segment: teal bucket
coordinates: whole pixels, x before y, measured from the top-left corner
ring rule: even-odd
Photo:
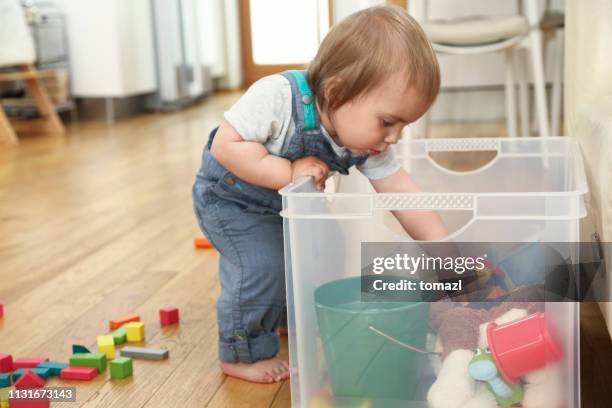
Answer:
[[[315,304],[318,323],[333,393],[336,397],[375,398],[413,401],[421,378],[421,368],[425,358],[424,354],[409,350],[383,337],[370,329],[372,327],[404,343],[422,350],[425,348],[429,314],[429,304],[420,300],[420,294],[416,293],[406,300],[406,292],[401,294],[401,301],[391,297],[382,302],[376,298],[368,299],[369,293],[361,291],[361,276],[333,281],[318,287],[315,291]]]

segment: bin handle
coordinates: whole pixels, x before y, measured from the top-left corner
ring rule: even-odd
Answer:
[[[429,355],[440,355],[443,353],[432,351],[427,351],[405,343],[393,337],[386,334],[381,331],[370,325],[368,328],[373,332],[383,337],[388,340],[401,346],[402,347],[410,350],[416,352]]]
[[[427,139],[425,143],[426,151],[429,152],[440,152],[449,151],[453,152],[462,151],[495,151],[499,154],[501,147],[501,138],[482,138],[470,139],[458,138],[456,139]]]
[[[470,210],[475,211],[476,207],[476,200],[475,195],[463,193],[404,193],[400,194],[394,193],[379,193],[374,196],[373,200],[373,205],[374,209],[391,210]]]

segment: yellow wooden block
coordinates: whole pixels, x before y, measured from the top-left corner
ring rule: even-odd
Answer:
[[[105,353],[107,360],[111,360],[115,358],[115,350],[114,339],[112,335],[102,335],[97,337],[97,344],[98,352]]]
[[[9,402],[7,401],[0,401],[0,408],[9,408]]]
[[[5,403],[6,403],[7,408],[8,406],[9,395],[10,391],[16,389],[12,386],[10,387],[0,388],[0,408],[4,408],[5,406],[5,405],[1,405]]]
[[[125,325],[126,329],[127,341],[130,342],[139,342],[144,341],[145,334],[144,329],[144,323],[140,322],[131,322]]]

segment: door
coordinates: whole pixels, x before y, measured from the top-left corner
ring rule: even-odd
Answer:
[[[315,55],[321,40],[329,30],[330,22],[330,8],[332,0],[286,0],[280,1],[258,0],[240,0],[241,38],[244,79],[244,86],[247,87],[261,77],[290,69],[303,69]]]
[[[336,6],[334,0],[285,0],[281,1],[259,0],[239,0],[241,28],[241,39],[244,80],[243,86],[247,87],[261,77],[290,69],[303,69],[315,55],[320,43],[334,21],[334,8],[339,6],[343,9],[350,8],[351,12],[361,8],[381,3],[394,4],[406,9],[407,0],[369,0],[357,2],[339,2]]]

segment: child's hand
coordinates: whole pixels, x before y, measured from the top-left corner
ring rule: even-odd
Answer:
[[[292,177],[292,181],[304,176],[313,176],[316,188],[320,191],[324,191],[325,183],[329,171],[329,167],[325,162],[314,156],[307,156],[296,160],[291,163]]]

